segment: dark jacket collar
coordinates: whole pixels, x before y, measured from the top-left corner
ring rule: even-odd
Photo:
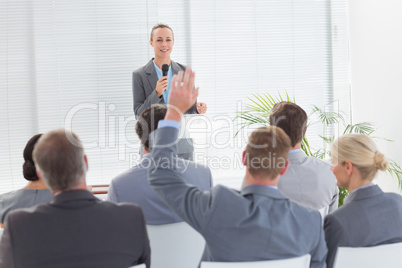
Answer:
[[[344,202],[345,204],[350,203],[354,201],[357,201],[375,197],[383,194],[383,191],[377,186],[379,185],[373,185],[371,186],[366,188],[358,189],[350,194],[350,195],[346,197]]]
[[[279,190],[271,188],[266,186],[260,185],[248,185],[241,190],[241,195],[245,196],[250,194],[255,195],[263,195],[271,198],[278,199],[287,199]]]
[[[72,191],[68,191],[62,192],[54,196],[52,201],[51,203],[52,205],[61,206],[83,206],[100,202],[100,200],[96,198],[93,194],[86,190],[70,190]]]

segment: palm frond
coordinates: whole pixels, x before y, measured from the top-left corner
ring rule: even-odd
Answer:
[[[400,166],[394,161],[389,159],[389,166],[386,172],[390,174],[392,177],[396,177],[398,181],[398,185],[400,190],[402,190],[402,170]]]
[[[318,135],[323,141],[329,144],[333,143],[335,139],[335,136],[327,137],[321,136],[323,135]]]
[[[314,105],[312,111],[314,112],[311,114],[318,114],[318,117],[321,122],[325,125],[327,126],[336,123],[343,123],[345,122],[345,118],[344,117],[341,113],[333,112],[327,112],[321,109]]]
[[[368,122],[362,122],[360,123],[352,124],[348,124],[345,129],[343,134],[356,133],[367,135],[373,134],[372,133],[376,130],[375,129],[372,123]]]

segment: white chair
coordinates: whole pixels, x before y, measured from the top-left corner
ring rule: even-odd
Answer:
[[[402,250],[402,243],[396,243],[394,244],[390,244],[371,247],[361,247],[357,248],[341,247],[338,248],[334,263],[334,268],[357,268],[355,267],[374,268],[382,267],[391,268],[402,268],[402,259],[399,254],[401,254]]]
[[[322,218],[322,222],[324,222],[324,219],[326,215],[328,215],[329,210],[329,206],[326,206],[318,210],[320,213]]]
[[[302,256],[293,258],[277,260],[262,261],[248,262],[201,262],[201,268],[310,268],[310,260],[311,256],[308,254]]]
[[[146,265],[144,264],[140,264],[138,265],[137,265],[129,267],[130,268],[146,268]]]
[[[197,268],[199,264],[205,245],[205,241],[203,237],[185,222],[176,223],[163,225],[147,225],[147,229],[150,242],[151,252],[151,264],[152,268]]]

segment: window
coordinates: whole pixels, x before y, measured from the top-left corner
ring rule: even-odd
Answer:
[[[139,142],[134,132],[135,121],[132,108],[131,75],[134,70],[146,64],[153,57],[153,51],[148,42],[150,29],[156,22],[168,23],[175,31],[175,45],[172,55],[173,60],[193,67],[197,74],[197,85],[201,87],[199,101],[207,103],[209,111],[205,117],[197,116],[190,122],[194,128],[188,132],[199,144],[199,161],[211,165],[216,181],[236,187],[243,176],[241,164],[234,169],[235,153],[240,154],[246,142],[240,137],[231,141],[233,134],[229,130],[237,123],[226,119],[232,119],[239,108],[245,105],[252,93],[288,93],[296,98],[297,103],[309,112],[313,104],[323,108],[339,99],[339,109],[350,114],[347,45],[347,1],[312,0],[218,1],[211,0],[195,1],[178,0],[174,1],[79,0],[61,1],[0,0],[0,104],[1,144],[0,193],[23,187],[26,182],[22,176],[23,148],[32,135],[58,128],[69,128],[76,132],[83,141],[89,161],[88,184],[105,184],[138,161]],[[195,128],[206,124],[202,118],[209,118],[214,131],[206,136]],[[210,162],[210,158],[221,159],[226,156],[230,162],[226,170]],[[321,127],[313,124],[308,133],[314,143]],[[211,145],[210,137],[219,144]]]

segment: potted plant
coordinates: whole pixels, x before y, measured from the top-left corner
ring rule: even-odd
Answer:
[[[347,123],[344,116],[340,113],[331,111],[325,111],[314,105],[310,116],[316,116],[323,126],[321,135],[319,135],[322,140],[322,147],[314,150],[310,145],[306,136],[303,139],[301,149],[309,156],[313,156],[322,159],[330,159],[331,155],[328,149],[331,143],[335,140],[336,136],[329,131],[336,124],[342,134],[355,133],[370,135],[375,131],[375,127],[370,122],[363,122],[354,124],[351,122]],[[272,107],[278,102],[287,101],[296,103],[294,97],[292,100],[286,92],[286,96],[279,95],[277,98],[267,93],[264,94],[254,94],[249,99],[251,103],[246,106],[244,110],[239,112],[235,119],[240,119],[241,121],[239,130],[237,131],[236,135],[243,129],[252,125],[259,126],[264,126],[269,125],[269,117]],[[399,189],[402,190],[402,169],[395,161],[388,159],[390,164],[387,172],[398,180]],[[349,194],[346,188],[339,188],[339,206],[342,206],[344,198]]]

